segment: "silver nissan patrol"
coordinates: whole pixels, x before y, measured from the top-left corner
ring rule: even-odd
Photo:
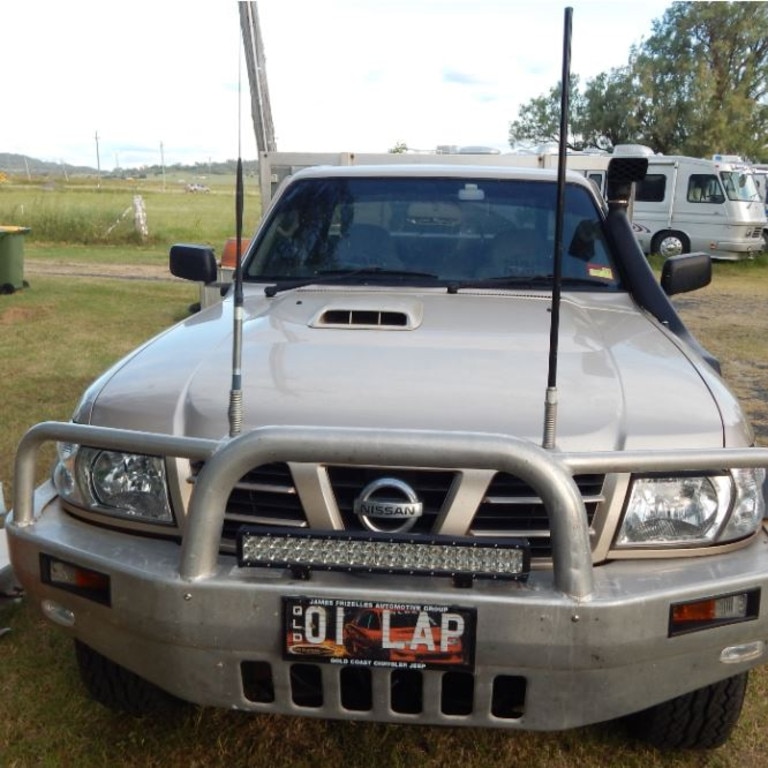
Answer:
[[[667,260],[659,283],[637,246],[626,214],[634,173],[619,164],[609,172],[607,203],[582,175],[509,168],[438,165],[312,168],[298,172],[283,185],[243,257],[236,285],[218,302],[157,336],[108,370],[86,390],[69,423],[39,423],[24,436],[17,455],[14,508],[7,525],[14,574],[44,615],[72,637],[83,682],[91,695],[110,707],[139,713],[176,700],[263,713],[387,722],[552,730],[621,718],[630,733],[662,748],[714,747],[725,742],[738,718],[750,669],[766,661],[768,562],[763,487],[768,451],[755,447],[752,432],[714,361],[686,330],[668,296],[707,285],[712,273],[708,256],[693,253]],[[212,285],[218,277],[214,252],[200,245],[173,246],[169,265],[175,275]],[[55,440],[59,453],[49,481],[33,488],[38,447]]]

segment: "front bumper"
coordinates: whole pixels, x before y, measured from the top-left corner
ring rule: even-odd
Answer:
[[[48,606],[48,615],[69,617],[67,631],[100,653],[182,699],[207,705],[314,717],[552,730],[612,719],[729,677],[765,661],[759,654],[724,661],[723,651],[768,641],[768,616],[763,608],[750,621],[669,637],[670,603],[758,590],[768,587],[768,538],[763,532],[743,549],[711,557],[671,560],[614,562],[592,569],[585,518],[579,514],[580,499],[569,501],[568,482],[553,469],[553,529],[554,571],[533,571],[527,583],[475,582],[470,589],[457,589],[448,579],[317,572],[308,581],[297,580],[285,571],[238,567],[234,557],[217,554],[222,509],[230,488],[256,453],[304,458],[321,452],[334,457],[351,438],[358,450],[344,453],[360,462],[386,459],[390,449],[422,465],[435,449],[435,435],[384,437],[372,447],[368,433],[335,434],[327,440],[298,429],[284,441],[284,429],[276,436],[252,433],[227,444],[210,457],[196,487],[183,544],[110,531],[74,519],[61,508],[52,488],[46,485],[22,502],[30,483],[18,469],[15,514],[8,527],[14,571],[32,600]],[[471,703],[459,713],[450,702],[456,675],[436,670],[408,671],[417,706],[402,706],[398,690],[405,682],[398,670],[372,666],[363,673],[372,692],[367,707],[349,693],[362,682],[349,668],[312,660],[283,658],[282,598],[287,596],[388,603],[455,605],[477,611],[475,664],[468,695],[465,678],[460,686]],[[42,582],[41,556],[53,557],[110,576],[109,606]],[[496,437],[440,435],[443,459],[454,464],[460,450],[463,465],[493,462],[507,470],[517,461],[505,455]],[[765,465],[765,451],[734,451],[728,455],[739,464]],[[583,456],[541,460],[581,468],[597,459]],[[78,439],[83,427],[60,425],[42,432]],[[629,454],[603,459],[603,465],[614,467],[642,458]],[[517,699],[512,707],[499,706],[505,694]],[[694,453],[674,460],[696,464]],[[668,456],[645,459],[675,465]],[[701,464],[723,459],[716,458],[699,454]]]
[[[723,260],[738,260],[742,258],[747,258],[759,253],[763,250],[765,243],[762,237],[750,241],[746,241],[742,239],[732,241],[722,240],[716,240],[711,242],[706,252],[715,258]]]

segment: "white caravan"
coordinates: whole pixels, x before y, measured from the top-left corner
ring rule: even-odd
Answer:
[[[435,152],[391,153],[328,152],[324,153],[306,152],[283,152],[273,151],[260,153],[260,189],[263,213],[265,212],[277,189],[284,180],[303,168],[326,165],[337,166],[361,165],[422,164],[441,164],[483,166],[498,166],[528,168],[557,168],[558,156],[556,152],[548,150],[534,153],[474,153],[466,151],[443,151]],[[606,153],[568,153],[566,162],[567,168],[581,173],[594,182],[602,192],[604,188],[605,176],[611,156]]]
[[[632,219],[636,237],[645,253],[658,253],[665,257],[693,251],[705,252],[718,259],[737,260],[761,251],[764,246],[763,234],[766,226],[765,210],[751,168],[730,158],[723,160],[709,160],[678,156],[653,155],[647,149],[649,164],[646,179],[636,185]],[[631,147],[631,154],[636,155],[641,148]]]

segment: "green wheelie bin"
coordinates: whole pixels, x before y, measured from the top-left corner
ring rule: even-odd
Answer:
[[[0,226],[0,294],[8,294],[25,287],[23,276],[24,268],[24,236],[31,230],[27,227],[15,226]]]

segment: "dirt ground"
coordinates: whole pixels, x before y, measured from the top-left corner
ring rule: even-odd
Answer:
[[[180,279],[171,275],[167,264],[157,265],[94,264],[75,262],[51,262],[46,260],[26,258],[24,262],[25,279],[29,281],[36,275],[53,276],[61,276],[74,275],[90,277],[97,277],[142,280],[169,280],[174,281]]]
[[[758,443],[768,447],[768,297],[746,281],[724,288],[715,277],[712,285],[696,293],[674,297],[673,302],[685,324],[694,335],[721,363],[723,376],[739,398],[752,423]]]

